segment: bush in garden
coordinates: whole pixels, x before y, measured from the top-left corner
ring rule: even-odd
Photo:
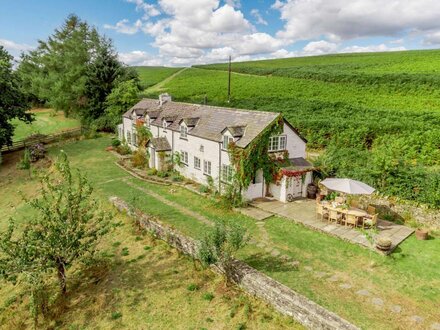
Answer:
[[[148,162],[148,158],[146,153],[143,149],[139,149],[135,151],[134,150],[133,155],[131,161],[133,166],[139,168],[145,168]]]
[[[45,157],[46,151],[46,150],[43,144],[41,143],[37,143],[30,147],[29,148],[30,158],[31,162],[35,162]]]
[[[118,139],[112,139],[112,142],[111,143],[114,148],[115,146],[115,148],[120,146],[121,144],[120,140]]]
[[[17,165],[17,168],[20,169],[24,170],[25,169],[30,169],[31,163],[30,157],[30,153],[28,149],[25,149],[23,157]]]
[[[126,143],[122,143],[122,144],[118,146],[116,150],[119,154],[123,155],[127,155],[132,153],[132,152],[130,148]]]
[[[157,174],[157,170],[154,168],[149,169],[147,171],[147,175],[155,175]]]

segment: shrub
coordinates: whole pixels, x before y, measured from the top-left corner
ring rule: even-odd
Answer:
[[[17,165],[17,168],[22,170],[29,169],[30,169],[31,164],[30,155],[29,149],[25,149],[23,157]]]
[[[46,151],[46,150],[43,144],[42,143],[38,143],[29,147],[30,158],[31,162],[35,162],[45,157]]]
[[[120,312],[113,312],[111,315],[111,319],[114,320],[118,319],[122,317],[122,313]]]
[[[169,176],[169,173],[165,171],[158,171],[157,174],[157,176],[161,178],[165,178]]]
[[[127,155],[132,153],[131,149],[130,148],[127,143],[122,143],[121,145],[116,148],[116,150],[119,154],[123,155]]]
[[[124,256],[128,256],[129,254],[129,249],[126,247],[124,247],[121,252],[121,255]]]
[[[114,138],[111,143],[114,148],[115,146],[115,148],[121,145],[121,141],[118,139]]]
[[[135,151],[134,150],[133,155],[131,161],[133,166],[139,168],[144,168],[147,164],[148,160],[146,152],[142,149],[139,149]]]
[[[197,284],[191,283],[193,284],[188,285],[187,290],[190,291],[196,291],[200,288],[199,287]]]
[[[146,173],[148,174],[146,175],[155,175],[157,174],[157,170],[154,168],[150,168],[152,169],[148,169]]]
[[[205,293],[202,297],[204,300],[211,301],[214,299],[214,295],[211,293]]]
[[[208,186],[204,185],[200,185],[198,190],[199,190],[200,193],[208,193],[210,192],[210,188]]]
[[[174,173],[171,178],[173,182],[179,182],[183,181],[184,178],[178,173]]]

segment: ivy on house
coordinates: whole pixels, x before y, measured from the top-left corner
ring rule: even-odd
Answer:
[[[271,136],[278,135],[283,132],[283,117],[280,115],[267,127],[245,148],[240,148],[233,142],[229,143],[228,150],[231,163],[235,171],[234,177],[235,185],[240,191],[247,188],[253,180],[257,171],[260,169],[263,171],[263,177],[267,183],[272,182],[274,177],[279,171],[280,167],[278,163],[271,158],[268,152],[269,144],[269,140]]]

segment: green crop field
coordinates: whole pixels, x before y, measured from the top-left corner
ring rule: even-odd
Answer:
[[[440,50],[385,53],[351,54],[232,63],[231,103],[227,103],[227,64],[217,64],[200,66],[186,70],[163,84],[161,90],[170,93],[176,101],[200,103],[206,101],[210,104],[268,111],[280,111],[307,139],[309,149],[321,149],[322,155],[315,161],[324,175],[350,177],[364,181],[376,187],[380,192],[440,208],[440,104]],[[156,97],[158,92],[154,91],[149,96]]]
[[[135,68],[138,73],[143,87],[147,88],[156,84],[175,73],[182,69],[180,68],[165,67],[145,66],[139,66]]]

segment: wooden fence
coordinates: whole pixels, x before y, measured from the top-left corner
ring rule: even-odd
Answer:
[[[70,138],[82,135],[85,131],[85,128],[81,127],[65,130],[58,133],[50,134],[47,135],[39,134],[34,137],[31,136],[25,139],[15,141],[9,146],[3,146],[0,151],[2,153],[6,153],[15,151],[20,150],[35,144],[38,143],[48,144]]]

